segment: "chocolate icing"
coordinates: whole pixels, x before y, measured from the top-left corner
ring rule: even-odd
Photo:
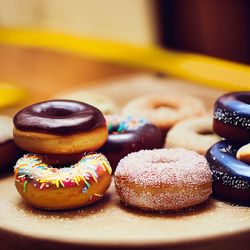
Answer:
[[[218,99],[215,104],[214,109],[214,121],[213,125],[215,133],[216,133],[222,137],[232,140],[242,142],[240,141],[250,142],[250,92],[235,92],[233,93],[225,94]]]
[[[101,112],[96,108],[88,104],[80,102],[75,101],[63,100],[52,100],[34,104],[23,109],[16,114],[14,118],[14,124],[17,129],[24,131],[36,132],[65,135],[66,134],[71,134],[83,132],[92,130],[99,127],[105,126],[106,122]]]
[[[235,144],[234,142],[227,140],[223,140],[213,145],[208,151],[206,156],[213,174],[213,195],[218,198],[224,200],[240,204],[246,205],[250,205],[250,165],[240,161],[236,157],[236,153],[239,148],[245,144]]]
[[[107,142],[99,150],[99,152],[103,153],[107,158],[111,165],[114,173],[117,165],[121,159],[130,153],[138,151],[144,149],[149,149],[162,148],[164,143],[164,139],[162,131],[153,124],[146,124],[134,130],[128,130],[121,133],[114,133],[110,130]]]

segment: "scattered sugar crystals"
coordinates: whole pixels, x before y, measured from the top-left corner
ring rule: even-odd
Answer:
[[[236,189],[243,190],[249,189],[250,187],[250,183],[242,178],[241,176],[232,176],[227,173],[220,171],[213,165],[212,164],[211,169],[213,173],[213,179],[217,181],[223,181],[221,182],[225,185],[231,186]]]
[[[222,122],[225,124],[233,125],[238,126],[240,126],[247,129],[250,129],[250,118],[245,117],[241,117],[239,113],[240,112],[229,112],[229,111],[225,109],[221,109],[219,108],[215,110],[214,115],[214,119]]]

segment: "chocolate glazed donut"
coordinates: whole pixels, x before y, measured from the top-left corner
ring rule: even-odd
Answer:
[[[27,107],[17,113],[14,118],[14,124],[16,128],[25,131],[31,131],[36,132],[57,134],[62,135],[66,135],[76,133],[83,131],[88,131],[105,125],[105,120],[101,112],[96,108],[88,104],[80,102],[75,101],[63,100],[53,100],[34,104]]]
[[[129,127],[125,126],[121,130],[121,125],[127,118],[123,118],[119,126],[118,124],[110,129],[109,130],[109,134],[107,142],[99,149],[99,152],[103,153],[107,158],[111,165],[113,172],[114,172],[120,160],[131,152],[135,152],[144,149],[151,149],[162,148],[164,143],[164,137],[161,130],[153,124],[148,123],[144,120],[139,122],[135,127]],[[131,119],[137,119],[136,117]]]
[[[223,140],[213,145],[208,151],[206,156],[213,174],[213,195],[218,198],[227,201],[244,205],[250,205],[250,165],[247,164],[236,159],[236,153],[239,148],[245,144],[236,144],[231,141],[227,140]]]
[[[213,128],[216,134],[227,139],[228,139],[240,142],[250,142],[250,92],[232,92],[234,93],[229,93],[222,96],[216,101],[214,108],[214,117]]]
[[[14,118],[14,128],[13,133],[16,144],[22,149],[33,153],[45,155],[45,161],[53,165],[68,164],[77,162],[81,157],[81,153],[93,151],[101,147],[105,142],[107,138],[108,132],[105,119],[102,113],[96,108],[85,103],[75,101],[63,100],[53,100],[34,104],[23,109],[16,114]]]

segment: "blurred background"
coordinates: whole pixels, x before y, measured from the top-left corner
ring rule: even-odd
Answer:
[[[36,93],[39,85],[40,100],[70,86],[82,86],[87,82],[108,77],[145,71],[173,77],[212,87],[228,90],[250,89],[250,70],[248,65],[250,61],[250,2],[246,0],[113,0],[8,0],[0,0],[0,81],[22,87],[30,93]],[[6,96],[6,83],[0,89]]]

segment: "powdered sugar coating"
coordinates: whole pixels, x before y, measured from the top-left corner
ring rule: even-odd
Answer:
[[[235,111],[231,112],[225,109],[223,109],[217,108],[214,112],[214,119],[222,122],[225,124],[242,127],[248,130],[250,130],[250,119],[246,117],[242,117],[239,113],[240,112]]]
[[[118,194],[124,202],[133,206],[141,207],[145,209],[158,210],[172,210],[185,208],[199,203],[207,199],[211,193],[211,172],[205,157],[200,155],[195,152],[186,150],[181,148],[177,148],[173,149],[166,149],[144,150],[130,154],[121,160],[115,173],[115,182]]]

